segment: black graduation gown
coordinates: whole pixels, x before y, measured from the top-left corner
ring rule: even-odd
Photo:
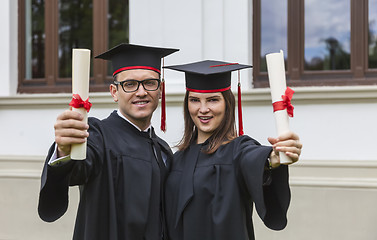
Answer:
[[[66,212],[68,205],[68,191],[69,185],[79,185],[80,193],[80,201],[77,214],[73,239],[82,240],[121,240],[152,240],[161,239],[160,188],[160,170],[153,151],[151,140],[122,118],[114,111],[107,119],[101,120],[94,118],[88,118],[90,135],[87,142],[87,159],[83,161],[71,161],[63,166],[51,167],[47,163],[53,153],[54,145],[50,150],[41,177],[41,186],[38,209],[39,216],[45,221],[52,222],[59,218]],[[168,156],[167,162],[172,161],[172,153],[167,143],[159,139],[152,130],[152,135],[158,142],[162,151]]]
[[[214,153],[209,155],[199,151],[205,144],[193,144],[185,151],[175,153],[171,171],[166,182],[166,214],[170,240],[227,240],[231,239],[242,240],[254,240],[254,233],[252,221],[253,201],[260,217],[268,228],[278,230],[283,229],[287,223],[286,215],[290,200],[290,191],[288,181],[288,167],[282,165],[278,168],[270,171],[264,171],[266,161],[273,148],[260,145],[258,142],[247,136],[241,136],[222,146]],[[266,185],[266,176],[269,180]]]

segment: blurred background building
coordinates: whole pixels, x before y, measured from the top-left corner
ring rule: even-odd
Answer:
[[[37,207],[41,171],[46,153],[54,138],[53,125],[58,114],[67,108],[71,97],[71,48],[90,48],[94,56],[122,42],[167,47],[180,48],[181,51],[166,58],[165,65],[186,63],[206,59],[213,59],[254,65],[254,69],[241,71],[244,132],[264,144],[268,144],[267,137],[276,135],[267,75],[265,55],[283,49],[285,57],[287,84],[296,91],[294,96],[295,116],[290,122],[292,130],[299,134],[304,145],[301,161],[290,168],[292,199],[288,215],[288,225],[284,231],[276,232],[265,228],[256,215],[254,219],[257,239],[322,240],[377,240],[377,156],[376,152],[377,122],[377,0],[189,0],[2,0],[0,11],[0,87],[0,239],[71,239],[78,199],[78,188],[71,188],[70,203],[67,214],[54,223],[44,223],[38,218]],[[184,77],[182,73],[165,70],[167,86],[167,133],[157,132],[173,147],[183,132],[182,102],[184,95]],[[107,90],[111,79],[110,67],[104,61],[93,59],[91,67],[91,100],[93,107],[89,115],[104,119],[116,106]],[[160,107],[154,115],[153,124],[159,128]],[[237,89],[235,74],[233,90]]]

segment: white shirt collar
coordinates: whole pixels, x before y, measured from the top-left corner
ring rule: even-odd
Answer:
[[[137,129],[140,131],[142,131],[142,130],[128,119],[121,113],[119,109],[118,108],[117,113],[120,117],[124,119]],[[144,131],[144,132],[148,132],[149,129],[151,129],[151,123]]]

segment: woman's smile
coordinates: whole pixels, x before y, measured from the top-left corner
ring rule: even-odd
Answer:
[[[210,121],[213,117],[209,116],[200,116],[198,117],[202,123],[209,123]]]

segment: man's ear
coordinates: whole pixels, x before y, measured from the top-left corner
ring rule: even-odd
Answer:
[[[119,98],[118,100],[118,85],[114,84],[110,84],[109,89],[114,101],[114,102],[118,102]]]

